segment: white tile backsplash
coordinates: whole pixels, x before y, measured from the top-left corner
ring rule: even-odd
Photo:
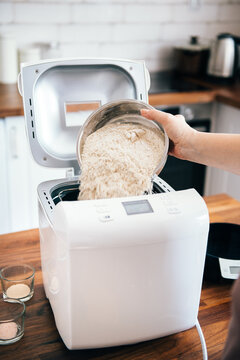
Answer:
[[[174,66],[173,46],[189,39],[191,35],[196,35],[204,40],[213,38],[221,32],[229,32],[240,36],[240,0],[200,0],[200,6],[195,9],[190,7],[190,0],[44,0],[0,0],[0,32],[10,32],[15,34],[18,47],[38,43],[47,43],[55,41],[59,42],[61,56],[66,57],[119,57],[145,60],[150,71],[169,69]]]
[[[106,3],[102,3],[101,5],[97,4],[73,4],[71,8],[72,8],[72,21],[79,23],[114,23],[123,21],[123,6],[117,4],[113,6],[110,6]]]
[[[175,23],[177,22],[173,23],[165,24],[163,30],[163,40],[167,41],[171,41],[173,44],[175,39],[175,44],[181,43],[183,39],[189,39],[190,35],[197,36],[204,38],[206,37],[207,33],[207,24],[205,23],[189,23],[191,22],[183,23]]]
[[[213,38],[217,36],[220,33],[232,33],[237,35],[240,36],[239,28],[239,24],[235,22],[231,22],[233,23],[221,23],[215,24],[217,23],[209,24],[207,26],[207,33],[212,35]]]
[[[68,58],[69,57],[82,57],[86,58],[94,57],[97,55],[95,54],[100,54],[100,44],[95,42],[90,42],[87,44],[77,43],[77,44],[73,42],[74,43],[62,43],[61,46],[61,53],[62,57]]]
[[[13,21],[13,5],[10,3],[3,2],[2,4],[0,1],[0,25],[1,23],[3,24],[8,23],[12,21]]]
[[[149,3],[145,1],[145,5],[142,5],[134,4],[126,6],[124,19],[126,22],[133,23],[156,23],[168,22],[172,20],[172,10],[171,6],[155,4],[149,5]]]
[[[5,25],[0,25],[0,33],[3,32],[11,33],[15,35],[16,41],[19,47],[26,45],[30,45],[34,43],[48,43],[52,41],[57,41],[59,38],[59,34],[58,25],[43,24],[15,24],[17,23],[11,24],[12,23]]]
[[[82,43],[88,44],[89,42],[93,42],[97,43],[102,42],[111,42],[113,37],[113,33],[112,28],[114,26],[110,26],[105,24],[68,24],[66,25],[61,25],[59,32],[59,40],[61,44],[61,42]]]
[[[136,45],[135,44],[134,41],[141,41],[143,42],[148,41],[152,41],[160,39],[160,29],[161,25],[156,23],[147,23],[145,24],[118,24],[114,25],[113,30],[113,38],[114,42],[125,42],[127,43],[132,42],[132,46]]]
[[[173,17],[173,21],[179,23],[192,22],[203,23],[211,21],[217,21],[218,8],[214,5],[204,5],[197,9],[192,9],[187,5],[178,5],[176,6],[172,6]]]
[[[240,4],[230,4],[228,5],[220,5],[219,12],[219,20],[232,22],[235,21],[239,23],[240,23]]]
[[[146,57],[146,53],[149,53],[151,44],[141,43],[136,43],[134,47],[130,42],[129,44],[123,43],[111,43],[107,44],[103,43],[105,44],[100,45],[100,48],[99,53],[101,57],[105,57],[128,58],[141,59]]]
[[[70,8],[68,5],[60,4],[51,4],[43,3],[45,4],[37,3],[15,3],[14,20],[17,23],[30,23],[34,24],[36,23],[44,25],[45,24],[62,24],[70,22]]]

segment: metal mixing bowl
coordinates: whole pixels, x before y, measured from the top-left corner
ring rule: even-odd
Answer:
[[[117,122],[134,123],[143,125],[148,128],[153,129],[159,129],[159,136],[162,136],[162,132],[164,135],[164,139],[165,143],[164,152],[162,157],[153,174],[159,174],[163,168],[166,163],[169,145],[169,139],[163,127],[157,122],[152,121],[145,118],[141,116],[140,111],[142,109],[154,109],[151,106],[143,102],[135,100],[120,100],[118,101],[110,102],[102,106],[92,113],[87,119],[81,128],[78,135],[77,144],[77,154],[80,170],[82,163],[81,156],[85,142],[87,137],[94,132],[108,123]]]

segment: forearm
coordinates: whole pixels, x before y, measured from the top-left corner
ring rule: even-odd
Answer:
[[[199,132],[189,126],[182,115],[178,115],[174,116],[170,114],[153,109],[151,110],[142,109],[141,114],[148,119],[159,122],[164,128],[170,140],[169,154],[178,158],[195,162],[223,169],[240,175],[240,134],[222,134]]]
[[[189,148],[183,149],[183,155],[187,160],[223,169],[240,175],[240,134],[225,134],[207,133],[195,131],[193,135],[189,144]]]

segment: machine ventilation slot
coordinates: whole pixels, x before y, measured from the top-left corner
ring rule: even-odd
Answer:
[[[162,193],[166,191],[166,190],[161,187],[161,186],[156,183],[153,183],[153,187],[152,192],[153,194]]]
[[[161,187],[160,186],[158,187],[162,189],[161,193],[162,192],[171,192],[171,191],[159,178],[158,181],[160,183]],[[155,187],[157,184],[154,183]]]
[[[32,119],[33,117],[33,111],[31,107],[30,109],[30,115]],[[31,120],[31,125],[33,129],[34,127],[34,122],[35,121]],[[29,98],[29,102],[30,106],[32,106],[32,102],[31,98]],[[34,132],[32,132],[32,133],[32,137],[34,140],[35,136]]]
[[[46,192],[43,192],[45,198],[51,210],[53,210],[53,208],[50,201],[49,202],[49,197],[48,197]]]

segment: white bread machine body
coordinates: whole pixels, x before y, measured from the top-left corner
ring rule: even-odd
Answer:
[[[140,197],[84,201],[61,201],[52,210],[52,219],[46,216],[46,205],[39,201],[41,257],[45,291],[51,305],[58,330],[66,346],[70,349],[94,348],[134,343],[167,335],[191,328],[196,324],[200,298],[209,224],[208,212],[204,201],[194,189],[182,191],[148,195]],[[44,182],[40,187],[39,192],[44,191]]]

